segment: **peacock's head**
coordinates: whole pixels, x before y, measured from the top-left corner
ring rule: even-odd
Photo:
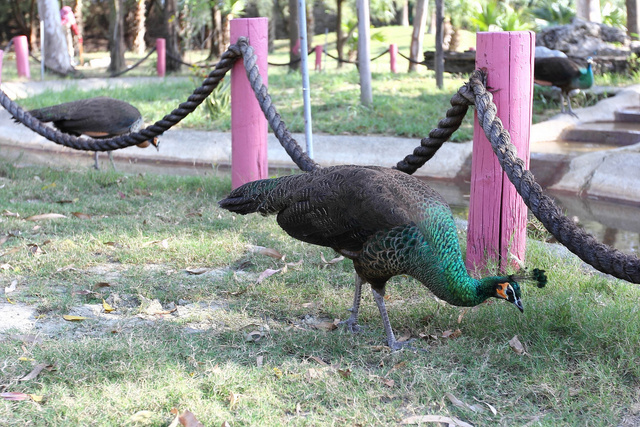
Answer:
[[[538,269],[537,268],[524,275],[512,275],[498,279],[495,288],[495,293],[494,297],[508,301],[512,303],[523,313],[523,305],[521,299],[521,290],[519,282],[524,281],[534,281],[539,288],[545,287],[547,281],[547,277],[544,270]]]

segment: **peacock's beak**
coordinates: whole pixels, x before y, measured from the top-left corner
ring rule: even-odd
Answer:
[[[517,299],[514,301],[514,305],[522,312],[524,311],[523,306],[521,299]]]

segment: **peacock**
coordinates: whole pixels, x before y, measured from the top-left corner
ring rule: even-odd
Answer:
[[[519,280],[533,280],[542,288],[547,280],[544,270],[535,269],[522,276],[494,276],[477,279],[472,278],[465,269],[452,212],[443,198],[423,181],[398,170],[374,166],[343,165],[323,168],[317,167],[306,173],[250,182],[235,189],[219,203],[222,208],[242,215],[258,213],[264,216],[276,213],[279,226],[293,238],[309,243],[332,248],[352,261],[356,274],[356,287],[351,314],[343,325],[352,332],[359,330],[358,321],[362,284],[369,283],[383,322],[388,346],[393,350],[400,350],[406,343],[397,341],[391,326],[384,301],[385,285],[395,275],[409,275],[420,281],[439,298],[457,306],[475,306],[492,297],[505,300],[513,304],[522,312],[523,306]]]
[[[580,65],[570,58],[564,57],[543,57],[535,59],[534,68],[534,82],[540,85],[556,87],[560,89],[561,99],[561,113],[566,113],[578,118],[572,109],[571,102],[571,93],[578,90],[590,88],[594,82],[594,78],[591,58],[588,59],[586,67]],[[565,110],[564,99],[565,94],[567,97],[568,110]]]
[[[43,122],[50,122],[61,131],[75,136],[86,135],[98,139],[104,139],[138,131],[145,124],[138,109],[129,103],[109,97],[93,97],[28,111],[32,116]],[[140,143],[138,147],[145,148],[152,144],[157,147],[157,139]],[[95,162],[94,167],[99,170],[97,151],[94,157]],[[108,151],[111,164],[115,168],[111,151]]]

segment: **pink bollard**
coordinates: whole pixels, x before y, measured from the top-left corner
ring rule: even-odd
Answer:
[[[244,183],[268,177],[267,147],[267,121],[248,80],[242,59],[238,59],[232,68],[231,81],[232,173],[232,188],[236,188]],[[268,18],[247,18],[233,19],[230,24],[230,43],[236,43],[239,37],[247,37],[257,57],[257,64],[264,86],[268,85]]]
[[[14,37],[14,47],[16,55],[16,59],[17,71],[19,77],[24,77],[30,79],[29,55],[29,51],[27,37],[23,35]]]
[[[318,45],[319,46],[315,46],[314,51],[315,49],[315,71],[321,71],[322,67],[322,58],[323,50],[322,46]]]
[[[166,40],[163,38],[157,38],[156,41],[157,65],[157,73],[159,77],[164,77],[166,70]]]
[[[487,259],[496,261],[503,272],[507,266],[519,267],[517,260],[524,262],[526,238],[527,208],[502,169],[476,117],[474,128],[469,223],[466,265],[472,271],[486,273]],[[529,145],[532,114],[534,53],[535,49],[535,33],[528,31],[514,32],[477,33],[476,68],[486,68],[488,73],[488,85],[491,89],[499,117],[517,149],[519,157],[523,159],[527,168],[529,164]]]
[[[396,73],[396,64],[398,51],[397,44],[390,44],[389,48],[390,58],[390,70],[392,73]]]

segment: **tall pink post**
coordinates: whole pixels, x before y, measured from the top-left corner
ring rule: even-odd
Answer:
[[[390,44],[389,48],[390,58],[390,70],[392,73],[396,73],[396,65],[398,50],[397,44]]]
[[[315,71],[321,71],[322,65],[322,60],[323,48],[320,44],[314,47],[315,53]]]
[[[468,239],[466,264],[471,271],[484,272],[489,259],[497,262],[502,271],[508,266],[518,267],[518,260],[524,263],[526,239],[527,208],[502,169],[476,117],[474,131]],[[477,33],[476,68],[486,68],[488,75],[487,85],[491,88],[499,117],[511,136],[511,140],[528,169],[530,130],[532,117],[533,73],[535,45],[535,33],[528,31],[514,32]]]
[[[17,36],[13,38],[16,57],[17,73],[19,77],[25,77],[30,80],[29,53],[27,37],[23,35],[20,36]]]
[[[157,65],[157,73],[159,77],[164,77],[166,70],[166,40],[163,38],[157,38],[156,41]]]
[[[266,178],[268,173],[267,148],[267,121],[247,78],[243,60],[239,59],[233,66],[231,76],[232,177],[232,187],[235,188],[247,182]],[[239,37],[247,37],[257,57],[257,64],[264,86],[268,84],[268,18],[248,18],[232,19],[230,26],[230,43],[236,43]]]

